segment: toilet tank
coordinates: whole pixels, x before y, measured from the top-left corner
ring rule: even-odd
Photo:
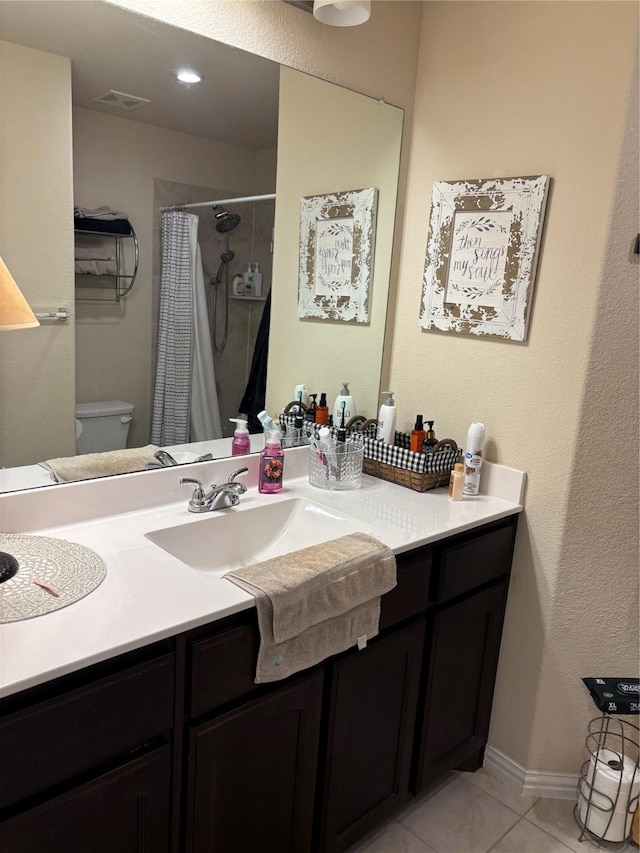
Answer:
[[[80,423],[82,427],[76,441],[76,453],[81,454],[96,452],[101,452],[126,448],[129,429],[135,405],[122,401],[106,401],[91,403],[77,403],[76,408],[76,418]]]

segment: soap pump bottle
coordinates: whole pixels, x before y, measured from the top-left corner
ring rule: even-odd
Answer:
[[[347,422],[357,415],[356,407],[354,399],[348,387],[348,382],[343,382],[341,392],[336,398],[333,410],[333,418],[334,424],[339,423],[343,409],[345,418]]]
[[[317,394],[310,394],[311,398],[311,402],[305,414],[305,419],[312,423],[316,423],[317,401],[316,403]]]
[[[379,410],[378,423],[377,440],[382,441],[388,444],[394,444],[396,420],[396,408],[392,391],[383,391],[382,394],[387,396],[384,401]]]
[[[482,463],[483,449],[485,437],[485,428],[483,424],[474,422],[470,426],[468,432],[465,446],[464,469],[464,485],[463,490],[464,496],[474,496],[478,494],[482,467]]]
[[[284,452],[281,445],[281,432],[277,430],[267,430],[265,437],[265,446],[260,454],[259,475],[258,489],[260,493],[274,493],[282,490],[282,486],[284,462]]]
[[[413,452],[422,452],[423,446],[427,435],[423,427],[423,416],[419,413],[416,417],[415,426],[410,435],[410,450]]]
[[[426,432],[426,436],[424,442],[424,450],[428,452],[432,450],[432,449],[438,442],[435,435],[434,428],[433,430],[434,421],[430,420],[432,421],[427,421],[428,427]]]
[[[253,281],[253,290],[252,295],[257,297],[261,297],[262,293],[262,273],[260,272],[259,263],[255,261],[252,265]]]
[[[244,287],[243,290],[245,296],[250,296],[254,295],[254,275],[251,263],[248,263],[247,270],[243,274]]]
[[[232,442],[232,456],[243,455],[250,453],[250,439],[246,420],[238,418],[230,418],[229,421],[236,423],[236,427],[234,432],[234,436]]]
[[[320,401],[316,409],[316,423],[322,425],[327,425],[329,418],[329,412],[327,404],[326,396],[326,392],[321,392],[320,397]]]

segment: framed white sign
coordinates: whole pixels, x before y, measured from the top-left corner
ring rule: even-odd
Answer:
[[[304,319],[327,319],[361,323],[369,323],[369,301],[373,266],[377,193],[375,187],[359,190],[301,198],[298,317]]]
[[[531,177],[434,183],[420,318],[422,328],[480,335],[493,335],[517,341],[526,340],[534,286],[539,244],[550,179],[544,175]]]

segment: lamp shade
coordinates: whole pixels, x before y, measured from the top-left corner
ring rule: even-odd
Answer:
[[[314,0],[313,14],[318,21],[334,26],[354,26],[364,23],[369,19],[371,12],[371,5],[370,0]]]
[[[39,323],[1,257],[0,260],[0,331],[38,327]]]

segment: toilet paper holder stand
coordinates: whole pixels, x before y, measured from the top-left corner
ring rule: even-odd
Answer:
[[[640,727],[631,721],[605,713],[589,722],[585,743],[587,758],[581,768],[578,787],[579,797],[573,812],[580,830],[579,842],[589,836],[605,841],[622,842],[630,837],[633,816],[638,808],[640,784]]]

